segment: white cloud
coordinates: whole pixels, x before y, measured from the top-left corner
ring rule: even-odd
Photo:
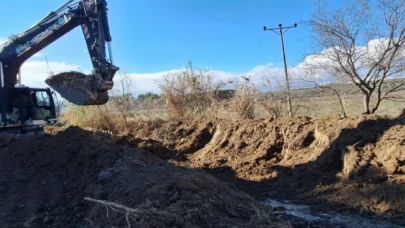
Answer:
[[[253,83],[261,89],[265,89],[263,86],[263,78],[269,79],[273,84],[273,88],[283,86],[285,82],[284,70],[284,66],[277,66],[271,63],[255,66],[246,72],[236,73],[212,69],[208,72],[224,82],[233,81],[241,81],[241,76],[245,76],[249,77]],[[35,61],[35,59],[24,63],[21,69],[23,84],[32,87],[48,87],[44,82],[50,71],[57,73],[65,71],[80,71],[89,74],[90,70],[81,69],[79,65],[73,64],[66,62],[48,62],[49,68],[45,61]],[[160,93],[159,85],[159,81],[163,79],[165,75],[179,73],[183,69],[173,69],[161,72],[139,73],[134,72],[127,74],[132,79],[132,88],[130,92],[136,95],[143,93],[150,92]],[[326,50],[315,55],[309,55],[301,63],[296,66],[290,66],[288,70],[291,77],[292,88],[306,87],[313,84],[303,81],[301,77],[308,73],[307,64],[312,65],[317,65],[323,67],[336,64],[324,56],[331,50]],[[376,51],[381,43],[375,40],[369,42],[367,47],[358,47],[359,53],[366,51],[369,57],[374,56]],[[327,81],[331,79],[329,75],[324,72],[312,73],[318,81]],[[115,81],[119,78],[120,74],[126,74],[122,70],[116,74]],[[38,52],[37,57],[43,55]],[[405,50],[402,55],[405,56]],[[0,43],[3,41],[0,38]]]
[[[230,82],[234,82],[241,81],[241,76],[249,77],[252,82],[260,88],[262,88],[263,81],[263,77],[270,79],[278,86],[284,83],[284,69],[278,67],[271,63],[268,64],[255,66],[250,70],[246,72],[240,73],[236,73],[218,70],[208,70],[206,73],[214,76],[214,81]],[[159,84],[163,79],[165,75],[171,75],[180,73],[183,69],[178,69],[172,70],[152,73],[132,73],[128,74],[132,81],[133,91],[130,91],[135,95],[148,92],[160,93],[161,91],[159,87]],[[225,88],[231,88],[234,86],[231,84]],[[120,78],[119,77],[120,72],[118,72],[116,78]]]
[[[132,81],[133,90],[132,93],[136,95],[148,92],[161,93],[159,86],[160,82],[163,80],[166,75],[173,75],[181,73],[183,69],[174,69],[160,72],[150,73],[132,73],[128,74]],[[226,82],[230,81],[234,81],[240,76],[234,73],[217,70],[210,70],[205,73],[215,76],[214,77],[215,82],[221,81]],[[119,79],[119,71],[114,79]]]
[[[48,62],[48,64],[44,61],[35,61],[31,60],[24,63],[21,68],[22,84],[31,87],[48,87],[45,82],[45,79],[49,76],[50,72],[57,73],[68,71],[82,71],[78,65],[66,63],[67,62]]]
[[[364,71],[369,69],[371,65],[372,66],[381,60],[381,65],[386,65],[388,62],[392,53],[392,49],[386,53],[388,46],[389,39],[375,39],[370,41],[364,46],[358,46],[350,52],[354,52],[353,58],[356,62],[355,63],[356,70]],[[343,63],[346,63],[347,55],[339,53],[340,52],[344,53],[347,51],[342,48],[337,47],[328,49],[316,54],[307,56],[303,62],[298,66],[301,67],[310,66],[314,68],[318,68],[317,71],[321,72],[327,71],[335,67],[339,67],[337,57],[341,58]],[[404,45],[403,48],[397,52],[394,58],[394,62],[392,63],[391,67],[396,67],[404,65],[405,52]]]
[[[43,53],[39,52],[35,54],[31,57],[42,57],[43,55]]]
[[[305,60],[291,69],[293,80],[301,81],[300,86],[304,86],[303,79],[304,78],[311,81],[313,80],[320,84],[338,82],[351,82],[351,79],[345,75],[344,71],[336,71],[335,68],[340,69],[336,56],[342,59],[344,65],[346,62],[347,56],[343,54],[338,54],[339,52],[344,53],[346,51],[342,48],[336,47],[327,49],[315,54],[306,56]],[[354,51],[353,59],[356,59],[355,66],[357,73],[359,73],[360,77],[364,77],[368,72],[372,66],[382,59],[381,63],[384,65],[388,62],[390,55],[382,55],[386,49],[388,44],[388,39],[375,39],[368,42],[363,46],[359,46],[355,47]],[[397,54],[391,64],[391,78],[402,76],[403,72],[395,73],[396,72],[405,69],[405,46]],[[311,85],[311,82],[306,84]]]
[[[48,87],[45,82],[45,80],[48,76],[50,71],[54,73],[57,73],[65,71],[75,70],[82,71],[78,65],[72,64],[65,62],[50,62],[46,63],[46,61],[28,60],[23,64],[21,68],[22,84],[31,87],[40,87],[38,88]],[[8,40],[0,37],[0,45],[4,44]],[[43,52],[39,52],[32,56],[35,57],[39,57],[43,56]]]
[[[261,89],[265,90],[263,78],[269,79],[273,84],[271,89],[276,89],[280,86],[284,86],[284,68],[276,66],[270,62],[269,64],[259,65],[244,73],[238,73],[216,70],[210,70],[209,73],[213,75],[218,80],[225,82],[234,81],[232,82],[242,81],[241,76],[245,76],[249,77],[253,83]],[[32,87],[48,87],[44,81],[48,76],[50,71],[57,73],[65,71],[78,71],[88,73],[91,71],[82,70],[79,65],[72,64],[65,62],[48,62],[49,70],[46,61],[36,61],[30,60],[23,65],[21,71],[23,84]],[[183,69],[174,69],[160,72],[146,73],[128,73],[127,76],[131,77],[132,84],[130,92],[136,95],[148,92],[161,93],[159,86],[159,82],[163,79],[165,75],[180,73]],[[292,77],[291,83],[293,88],[308,86],[308,83],[303,84],[297,76],[304,70],[300,66],[288,68],[289,72]],[[115,77],[115,86],[120,87],[118,82],[120,75],[126,73],[118,71]],[[226,88],[232,88],[234,85],[230,85]]]

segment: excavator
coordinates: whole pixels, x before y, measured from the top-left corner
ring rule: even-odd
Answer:
[[[56,10],[52,11],[37,23],[21,34],[12,36],[8,41],[0,46],[0,131],[17,131],[22,133],[42,131],[45,125],[56,123],[56,111],[54,97],[55,92],[59,93],[61,97],[78,106],[101,105],[107,103],[109,99],[108,91],[114,87],[113,79],[119,68],[113,64],[111,45],[112,41],[107,14],[108,9],[106,0],[70,0]],[[93,69],[90,75],[79,72],[71,71],[49,76],[44,82],[51,88],[32,88],[21,85],[21,67],[25,61],[69,32],[78,27],[83,31],[83,35],[90,57]]]

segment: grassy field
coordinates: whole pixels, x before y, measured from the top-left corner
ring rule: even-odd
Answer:
[[[336,114],[341,113],[341,108],[337,97],[330,89],[314,88],[311,88],[292,91],[292,97],[293,103],[297,108],[297,115],[305,115],[313,117],[318,117],[323,115]],[[346,84],[342,85],[332,85],[339,93],[342,98],[346,111],[348,116],[353,116],[361,114],[363,111],[363,95],[357,87],[351,84]],[[381,104],[376,114],[381,115],[396,115],[405,108],[405,90],[391,94],[397,99],[393,100],[384,100]],[[401,83],[405,83],[405,79],[397,79],[388,81],[385,88],[391,88]],[[375,101],[371,103],[374,105]]]

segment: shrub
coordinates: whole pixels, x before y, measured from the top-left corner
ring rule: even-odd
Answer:
[[[190,61],[185,69],[180,71],[176,71],[169,74],[165,75],[159,86],[162,91],[166,104],[167,111],[170,118],[179,118],[200,117],[209,114],[212,110],[212,105],[217,99],[217,94],[219,90],[224,84],[220,82],[216,83],[214,81],[214,76],[207,71],[195,71]]]
[[[267,78],[263,78],[264,82],[263,86],[269,91],[262,93],[258,94],[258,96],[256,102],[266,113],[268,115],[272,118],[276,119],[280,117],[284,116],[288,114],[284,108],[283,110],[283,102],[285,106],[286,101],[284,101],[276,96],[277,95],[274,91],[273,93],[272,82]]]
[[[60,121],[64,124],[78,126],[82,128],[89,128],[105,130],[117,133],[122,133],[130,130],[129,120],[135,116],[132,97],[128,92],[132,82],[131,78],[127,75],[119,75],[116,85],[109,93],[111,99],[106,104],[98,106],[78,106],[68,103],[65,104],[67,110],[61,114]]]
[[[257,94],[257,90],[255,86],[254,85],[250,83],[250,78],[244,78],[244,82],[242,83],[236,83],[235,88],[235,94],[231,102],[229,107],[231,112],[233,112],[240,119],[254,119],[255,117],[255,102]]]

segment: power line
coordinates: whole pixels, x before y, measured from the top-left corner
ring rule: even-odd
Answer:
[[[269,28],[269,29],[265,26],[263,27],[264,31],[268,31],[269,30],[274,32],[279,35],[280,35],[281,41],[282,49],[284,64],[284,68],[286,80],[287,90],[288,109],[289,116],[291,116],[293,115],[292,110],[292,104],[290,96],[290,86],[287,68],[285,53],[283,35],[283,33],[287,32],[289,28],[295,28],[297,27],[297,23],[295,23],[294,26],[282,27],[282,23],[281,25],[280,23],[278,28]],[[276,31],[279,30],[279,32]]]

